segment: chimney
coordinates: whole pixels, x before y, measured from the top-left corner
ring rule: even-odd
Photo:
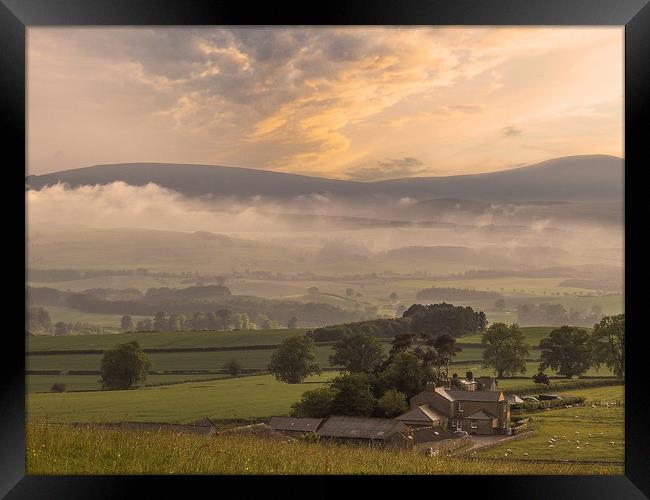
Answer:
[[[466,372],[466,377],[467,381],[471,382],[475,379],[473,377],[473,372],[469,371]]]

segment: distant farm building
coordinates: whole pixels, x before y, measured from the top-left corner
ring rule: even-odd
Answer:
[[[323,438],[327,438],[340,441],[355,442],[362,442],[376,444],[404,447],[408,445],[405,433],[407,429],[405,424],[394,419],[342,416],[330,416],[316,432]]]
[[[270,420],[268,425],[273,431],[280,432],[291,435],[292,434],[299,434],[311,432],[316,432],[323,422],[323,419],[300,418],[273,416]]]

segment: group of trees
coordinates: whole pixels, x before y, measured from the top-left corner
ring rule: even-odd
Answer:
[[[606,365],[617,377],[623,377],[625,370],[625,314],[603,317],[594,327],[591,333],[583,328],[564,325],[550,332],[549,336],[541,340],[539,345],[541,361],[538,374],[532,377],[538,383],[548,383],[548,378],[543,372],[549,367],[561,376],[570,377],[582,375],[591,368]],[[524,337],[517,324],[493,323],[482,336],[484,366],[493,368],[499,378],[526,372],[526,361],[529,351]]]
[[[121,318],[121,331],[126,332],[142,332],[183,331],[208,330],[224,331],[230,330],[277,329],[281,328],[278,322],[270,319],[266,315],[260,314],[253,322],[246,313],[233,313],[228,309],[220,309],[215,312],[208,312],[198,311],[187,317],[181,314],[168,314],[163,311],[157,312],[152,319],[146,318],[141,320],[134,324],[133,319],[130,315],[126,315]],[[287,323],[287,328],[294,329],[298,327],[298,320],[294,315]]]
[[[570,377],[583,374],[590,368],[605,365],[618,377],[624,377],[625,369],[625,314],[603,317],[594,327],[591,333],[583,328],[564,326],[552,331],[549,336],[540,342],[541,355],[540,372],[549,367],[560,375]]]
[[[38,335],[66,335],[71,333],[82,334],[97,334],[102,333],[103,329],[99,326],[83,322],[67,322],[60,321],[53,324],[49,312],[42,307],[33,306],[26,309],[26,331],[31,334]]]
[[[215,311],[228,308],[233,313],[245,314],[250,318],[256,318],[262,314],[281,325],[287,325],[293,317],[299,318],[302,324],[311,326],[343,323],[377,318],[377,308],[360,308],[356,310],[344,309],[327,303],[313,302],[305,303],[291,300],[227,294],[219,292],[223,287],[215,286],[200,286],[177,289],[163,288],[150,289],[145,293],[130,289],[93,289],[80,292],[63,291],[45,287],[28,287],[27,291],[29,304],[35,306],[49,306],[66,307],[87,313],[139,316],[153,316],[160,311],[165,311],[169,315],[183,315],[190,318],[196,311]],[[137,299],[133,293],[140,294]],[[256,319],[257,324],[263,322]]]
[[[502,297],[500,293],[488,291],[479,291],[470,289],[439,287],[432,287],[417,291],[416,298],[423,300],[444,301],[449,300],[464,301],[490,299],[497,299]]]
[[[334,414],[392,417],[406,410],[408,398],[421,391],[429,381],[441,382],[448,374],[449,361],[460,350],[455,344],[455,339],[449,335],[425,336],[416,341],[416,335],[411,333],[401,333],[394,337],[390,351],[386,355],[382,344],[376,337],[363,332],[355,332],[347,335],[333,346],[333,353],[330,357],[330,364],[343,367],[344,373],[329,382],[328,387],[306,392],[293,408],[293,415],[319,418]],[[285,340],[273,355],[269,370],[278,380],[290,383],[300,383],[309,375],[321,373],[314,352],[312,339],[305,336],[297,336]]]
[[[487,320],[484,312],[476,312],[470,307],[455,306],[444,302],[443,303],[427,305],[416,304],[404,310],[401,318],[379,319],[321,327],[307,332],[307,336],[317,342],[341,340],[347,336],[356,333],[361,333],[380,338],[392,338],[399,334],[411,332],[420,335],[432,335],[436,336],[444,334],[457,337],[484,330],[487,324]]]
[[[26,331],[31,334],[52,334],[52,325],[51,318],[48,311],[42,307],[28,307],[26,311]]]
[[[546,325],[552,326],[571,325],[590,326],[601,320],[602,316],[602,308],[597,305],[592,306],[589,312],[582,311],[575,309],[568,311],[562,304],[547,304],[543,303],[538,305],[532,304],[520,304],[517,309],[519,324],[523,326]]]

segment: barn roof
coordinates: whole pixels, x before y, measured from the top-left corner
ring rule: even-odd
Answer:
[[[452,432],[441,428],[433,427],[427,427],[429,428],[414,429],[412,432],[413,439],[416,444],[440,441],[448,439],[455,439],[460,437]]]
[[[269,425],[273,430],[288,431],[311,432],[316,431],[324,419],[303,418],[299,418],[275,416],[269,420]]]
[[[438,412],[430,407],[426,405],[421,405],[416,408],[410,410],[403,414],[396,417],[395,416],[396,420],[405,421],[413,421],[427,423],[445,418],[444,415]]]
[[[322,425],[317,432],[320,436],[331,437],[353,438],[364,439],[376,439],[380,440],[388,438],[396,432],[405,429],[405,425],[398,420],[390,419],[358,417],[344,416],[330,416]]]
[[[465,417],[465,419],[478,420],[492,420],[496,418],[498,418],[489,412],[483,409]]]

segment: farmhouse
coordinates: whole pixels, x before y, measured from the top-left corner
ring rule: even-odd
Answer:
[[[477,391],[455,390],[428,385],[426,389],[411,398],[409,402],[411,410],[396,418],[411,421],[419,414],[416,410],[423,412],[422,407],[444,417],[439,419],[439,424],[442,428],[454,431],[459,430],[466,431],[471,434],[505,434],[509,432],[510,426],[510,404],[501,391]]]
[[[435,426],[440,427],[445,419],[445,415],[425,404],[423,404],[411,409],[405,413],[396,417],[396,420],[398,420],[413,428],[430,427]]]
[[[366,443],[399,447],[407,447],[409,442],[406,436],[407,427],[404,423],[394,419],[360,417],[342,416],[330,416],[317,431],[321,437],[340,441],[351,442]]]
[[[323,422],[323,419],[305,418],[299,418],[275,416],[270,419],[268,426],[274,431],[281,432],[289,435],[296,434],[300,434],[310,432],[316,432]]]

